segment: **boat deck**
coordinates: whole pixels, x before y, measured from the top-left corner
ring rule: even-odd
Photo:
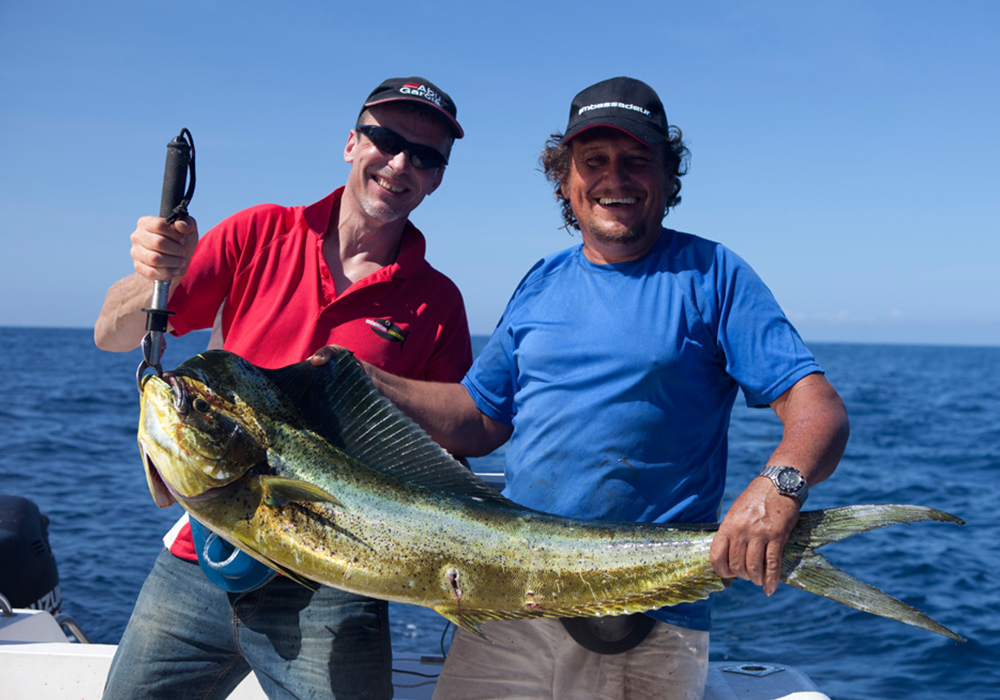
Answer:
[[[116,649],[116,645],[72,643],[68,640],[59,623],[47,612],[15,609],[12,615],[0,615],[0,672],[4,700],[100,700],[107,672]],[[792,667],[770,663],[712,662],[704,700],[828,700],[803,673]],[[431,700],[436,680],[445,660],[440,656],[397,656],[394,661],[395,700]],[[230,696],[230,700],[266,700],[266,696],[251,673]]]

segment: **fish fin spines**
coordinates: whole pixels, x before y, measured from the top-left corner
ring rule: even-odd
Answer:
[[[575,617],[621,615],[645,612],[667,606],[703,600],[710,595],[726,588],[728,584],[716,576],[709,574],[662,587],[647,590],[621,598],[604,600],[598,605],[556,606],[545,609],[543,616],[564,617]]]
[[[487,616],[483,617],[472,615],[463,615],[452,607],[440,605],[433,609],[456,626],[488,641],[493,641],[481,631],[480,624],[485,621],[491,621],[499,618]]]
[[[600,604],[584,605],[563,605],[539,606],[531,609],[515,610],[465,609],[458,605],[437,605],[434,610],[461,628],[488,639],[478,626],[485,622],[504,620],[526,620],[542,618],[563,618],[620,615],[647,612],[658,608],[683,602],[692,602],[706,598],[709,594],[723,589],[727,585],[716,576],[708,575],[679,584],[650,590],[620,598],[603,600]]]
[[[340,352],[324,365],[316,367],[307,362],[275,370],[261,370],[299,409],[308,428],[350,456],[383,473],[432,489],[476,498],[483,502],[510,505],[509,501],[456,460],[392,403],[377,391],[368,376],[349,352]]]

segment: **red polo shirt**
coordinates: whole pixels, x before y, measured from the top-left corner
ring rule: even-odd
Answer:
[[[471,363],[471,347],[462,297],[455,284],[424,261],[425,242],[421,233],[407,221],[397,261],[358,281],[338,297],[321,249],[328,222],[337,214],[343,188],[308,207],[256,206],[233,215],[208,232],[199,242],[191,266],[169,302],[174,335],[211,327],[222,302],[225,348],[262,367],[275,368],[301,361],[326,344],[346,346],[363,360],[398,375],[436,381],[459,381]]]
[[[338,214],[343,187],[313,205],[302,207],[261,205],[236,213],[213,228],[199,242],[188,270],[168,303],[174,335],[212,327],[221,304],[224,348],[264,368],[276,368],[302,361],[323,345],[334,344],[349,348],[358,358],[398,375],[425,380],[458,382],[472,364],[471,345],[462,295],[452,281],[425,262],[425,240],[419,230],[407,221],[396,262],[356,282],[339,297],[321,251],[328,223]],[[196,559],[185,518],[182,527],[173,529],[165,540],[173,553],[187,559]]]

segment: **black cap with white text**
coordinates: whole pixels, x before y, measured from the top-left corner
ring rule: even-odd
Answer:
[[[587,129],[604,126],[622,130],[646,145],[654,146],[667,141],[669,127],[662,103],[654,90],[642,81],[626,77],[617,77],[600,82],[585,89],[576,95],[572,102],[568,124],[562,140],[565,143]]]
[[[457,121],[457,108],[449,95],[429,81],[420,77],[410,77],[408,78],[392,78],[386,80],[373,90],[364,103],[362,110],[375,105],[396,101],[410,101],[429,105],[437,110],[444,117],[455,138],[462,138],[465,133]]]

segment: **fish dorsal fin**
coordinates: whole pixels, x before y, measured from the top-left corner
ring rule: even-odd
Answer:
[[[301,414],[306,427],[346,453],[380,472],[433,490],[453,493],[492,503],[512,504],[455,459],[391,402],[379,394],[363,369],[349,352],[343,350],[326,364],[316,367],[306,362],[275,370],[262,370],[295,405]]]

